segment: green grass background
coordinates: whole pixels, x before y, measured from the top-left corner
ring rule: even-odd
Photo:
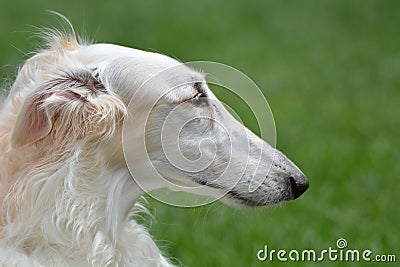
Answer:
[[[148,224],[159,245],[177,263],[186,266],[284,266],[278,262],[258,262],[256,252],[266,244],[272,249],[324,249],[334,247],[338,238],[346,238],[350,248],[371,249],[374,253],[395,254],[400,262],[400,176],[400,127],[399,123],[400,87],[400,2],[386,0],[330,1],[326,0],[282,1],[151,1],[16,1],[0,0],[0,77],[4,80],[15,75],[17,67],[26,59],[26,53],[37,48],[36,40],[31,38],[33,29],[30,25],[50,25],[55,22],[54,17],[45,14],[45,10],[55,10],[69,17],[79,32],[85,32],[99,42],[108,42],[148,50],[158,51],[185,61],[206,60],[221,62],[243,71],[257,83],[267,98],[275,116],[277,131],[277,146],[302,168],[310,179],[310,188],[300,199],[270,208],[237,210],[218,203],[195,209],[175,208],[150,200],[150,207],[156,219]],[[399,266],[392,263],[343,263],[326,261],[323,266]],[[321,266],[321,263],[288,262],[286,266]]]

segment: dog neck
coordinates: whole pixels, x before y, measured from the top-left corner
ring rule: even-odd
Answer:
[[[87,151],[83,147],[62,155],[47,155],[48,159],[43,158],[33,166],[25,162],[27,167],[8,172],[9,188],[0,188],[8,193],[4,194],[2,214],[4,222],[0,229],[0,238],[13,246],[20,248],[29,254],[36,253],[47,254],[51,257],[48,251],[51,246],[58,255],[66,253],[65,258],[78,259],[85,257],[91,258],[101,266],[105,260],[112,262],[118,262],[117,255],[125,254],[120,249],[120,243],[132,242],[136,240],[126,233],[127,225],[141,228],[132,218],[140,205],[134,204],[144,193],[132,178],[126,166],[110,166],[109,160],[99,155],[105,153],[94,153]],[[2,159],[2,166],[12,166],[12,156],[15,151],[9,151]],[[105,259],[103,255],[111,255],[112,259]],[[2,174],[8,173],[2,170]]]

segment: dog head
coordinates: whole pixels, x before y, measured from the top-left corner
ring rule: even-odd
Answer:
[[[10,139],[11,149],[21,149],[25,147],[34,147],[45,153],[64,153],[78,147],[84,147],[107,158],[107,167],[127,167],[125,159],[128,154],[132,168],[143,170],[133,178],[148,189],[156,189],[166,185],[155,179],[145,163],[150,161],[153,169],[169,182],[185,187],[200,186],[199,193],[213,196],[224,195],[223,200],[231,204],[250,206],[263,206],[297,198],[308,188],[308,180],[298,168],[280,152],[251,132],[233,118],[210,90],[202,74],[167,56],[109,44],[79,45],[72,39],[66,38],[27,61],[20,73],[11,92],[12,97],[21,103]],[[123,145],[121,134],[124,127],[128,142]]]

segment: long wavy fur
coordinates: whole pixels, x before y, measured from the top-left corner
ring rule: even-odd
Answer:
[[[47,41],[47,47],[29,59],[20,70],[7,98],[1,105],[0,118],[0,266],[172,266],[162,255],[145,228],[132,219],[138,212],[147,212],[143,205],[137,202],[129,209],[134,200],[127,192],[135,187],[127,169],[120,166],[109,167],[110,163],[103,155],[107,152],[102,150],[102,144],[109,142],[113,136],[120,133],[122,121],[126,115],[126,107],[114,94],[101,90],[101,81],[90,75],[86,68],[68,60],[64,55],[68,51],[79,49],[81,46],[71,25],[66,18],[60,15],[69,27],[68,32],[51,29],[41,33]],[[34,105],[25,116],[34,116],[52,131],[49,135],[33,144],[23,144],[23,138],[12,140],[13,129],[18,120],[27,98],[32,99],[27,105]],[[45,74],[43,69],[53,69]],[[130,210],[129,214],[123,213],[126,209]],[[43,121],[43,116],[49,119]]]

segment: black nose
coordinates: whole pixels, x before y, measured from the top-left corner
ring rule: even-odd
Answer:
[[[304,174],[300,174],[298,175],[289,177],[289,180],[291,188],[293,195],[293,199],[295,199],[299,197],[307,190],[309,186],[309,182],[307,178]]]

